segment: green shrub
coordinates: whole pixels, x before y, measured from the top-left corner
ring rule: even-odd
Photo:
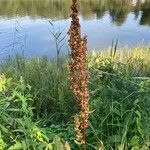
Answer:
[[[31,88],[30,86],[25,84],[23,79],[21,78],[17,83],[12,81],[14,80],[10,78],[7,79],[4,75],[0,75],[0,121],[1,119],[0,126],[0,150],[6,150],[4,149],[11,150],[29,150],[33,149],[40,150],[69,150],[70,146],[67,142],[64,146],[57,135],[54,139],[54,132],[52,127],[51,130],[45,129],[40,127],[38,122],[35,122],[33,116],[33,112],[32,103],[33,99],[31,98],[34,97],[30,94]]]

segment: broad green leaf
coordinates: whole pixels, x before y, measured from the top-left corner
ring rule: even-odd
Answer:
[[[12,146],[7,149],[10,150],[21,150],[22,148],[22,147],[21,143],[17,142]]]
[[[129,145],[132,146],[137,145],[139,142],[139,136],[135,135],[135,137],[134,135],[130,141]]]
[[[140,147],[137,145],[136,145],[132,147],[131,150],[140,150]]]
[[[1,131],[5,132],[6,133],[10,132],[9,131],[7,128],[0,124],[0,127]]]

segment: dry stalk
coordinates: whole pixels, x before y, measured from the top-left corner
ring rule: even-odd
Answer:
[[[87,41],[86,37],[82,38],[81,35],[79,19],[78,17],[77,0],[72,0],[73,3],[71,7],[72,12],[71,13],[71,17],[72,19],[70,28],[68,33],[69,37],[69,44],[71,51],[71,59],[69,65],[69,78],[71,82],[71,88],[77,99],[80,105],[81,110],[81,114],[80,115],[76,114],[75,117],[75,130],[77,134],[76,135],[76,140],[84,145],[84,150],[86,149],[86,142],[85,135],[85,131],[88,126],[89,108],[89,100],[88,81],[89,77],[88,76],[88,68],[87,63],[88,65],[87,58]]]

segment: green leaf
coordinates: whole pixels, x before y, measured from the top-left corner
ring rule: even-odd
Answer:
[[[140,101],[141,100],[137,99],[134,101],[134,105],[138,104]]]
[[[140,111],[136,110],[135,112],[138,116],[141,120],[141,115]]]
[[[131,150],[140,150],[139,146],[137,145],[136,145],[132,147]]]
[[[112,143],[116,143],[117,141],[117,143],[121,142],[121,136],[119,135],[113,135],[109,137],[108,140],[108,141]]]
[[[116,109],[118,108],[113,108],[113,112],[119,116],[121,115],[120,110]]]
[[[7,128],[0,124],[0,127],[1,131],[5,132],[6,133],[10,132],[9,131]]]
[[[7,149],[10,150],[17,150],[22,149],[22,144],[18,142],[17,142],[12,146]]]
[[[8,109],[8,111],[17,112],[21,111],[20,110],[20,109],[15,108],[12,108]]]
[[[135,135],[135,137],[134,135],[130,141],[129,145],[132,146],[134,146],[138,144],[139,142],[139,136]]]
[[[45,150],[53,150],[53,147],[51,143],[47,144],[47,145]]]

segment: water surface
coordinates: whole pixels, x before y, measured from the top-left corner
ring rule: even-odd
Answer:
[[[54,26],[56,32],[63,30],[61,37],[65,36],[66,37],[60,45],[64,44],[61,51],[63,53],[67,52],[67,33],[70,23],[70,10],[71,0],[6,0],[0,0],[0,51],[1,57],[8,56],[9,54],[22,53],[29,56],[43,55],[47,55],[50,57],[54,57],[56,53],[55,41],[51,33],[53,31],[53,27],[50,25],[49,21],[53,22]],[[146,45],[150,43],[150,0],[80,0],[80,13],[79,15],[81,23],[82,28],[82,35],[86,34],[88,37],[88,47],[89,51],[93,49],[99,50],[107,48],[111,45],[113,39],[118,39],[118,46],[121,47],[127,45],[130,47],[138,46],[141,42]]]

